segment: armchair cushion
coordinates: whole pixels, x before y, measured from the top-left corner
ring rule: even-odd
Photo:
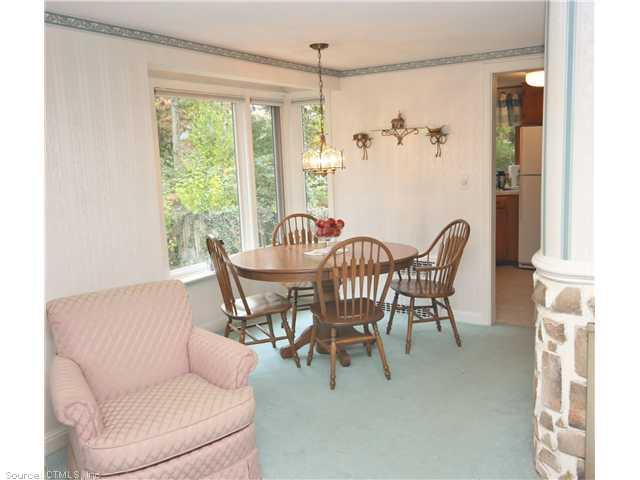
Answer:
[[[52,399],[55,415],[61,423],[73,427],[78,438],[84,441],[88,441],[100,434],[103,428],[102,418],[95,398],[79,366],[71,360],[57,355],[53,361],[50,372],[50,379]]]
[[[196,374],[188,373],[164,382],[100,404],[105,429],[97,436],[89,441],[76,441],[74,447],[75,453],[87,471],[103,475],[127,472],[165,461],[192,451],[243,429],[254,421],[255,403],[251,387],[226,390],[213,385]]]
[[[257,356],[253,350],[239,343],[195,326],[192,332],[188,345],[190,371],[206,379],[213,384],[221,388],[234,389],[247,385],[249,375],[255,368],[257,364]]]

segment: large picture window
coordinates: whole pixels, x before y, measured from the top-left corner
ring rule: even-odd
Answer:
[[[239,207],[234,104],[230,102],[213,99],[157,94],[155,98],[161,166],[164,218],[169,256],[169,262],[171,270],[208,262],[206,236],[211,233],[223,240],[228,251],[233,254],[241,249],[240,205]]]
[[[328,181],[327,176],[305,173],[305,190],[306,208],[309,213],[319,218],[329,216],[329,198]],[[319,144],[320,138],[320,105],[315,103],[302,105],[303,150],[305,150],[310,146],[315,146]]]

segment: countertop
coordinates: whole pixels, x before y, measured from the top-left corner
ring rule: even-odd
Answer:
[[[496,196],[515,195],[519,195],[519,189],[502,190],[496,189]]]

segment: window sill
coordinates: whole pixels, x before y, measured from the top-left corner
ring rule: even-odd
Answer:
[[[200,269],[196,270],[186,271],[182,269],[175,270],[170,272],[170,277],[173,279],[179,280],[185,284],[189,284],[197,282],[211,277],[215,277],[215,272],[207,268],[205,269]]]

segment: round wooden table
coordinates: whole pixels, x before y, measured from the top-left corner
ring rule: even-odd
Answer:
[[[283,283],[294,282],[315,282],[317,269],[323,257],[319,256],[304,255],[305,251],[320,248],[322,244],[271,246],[249,251],[240,252],[229,257],[241,277],[254,280]],[[394,259],[394,270],[406,269],[418,254],[417,249],[409,245],[385,242]],[[293,353],[292,348],[296,350],[309,343],[311,327],[307,327],[295,341],[293,347],[281,348],[280,353],[283,358],[290,358]],[[344,349],[339,349],[339,360],[344,367],[350,365],[350,357]],[[381,259],[382,272],[388,272],[388,259]],[[321,330],[317,334],[325,336]],[[319,348],[318,353],[326,353]],[[353,327],[344,327],[351,330]]]

